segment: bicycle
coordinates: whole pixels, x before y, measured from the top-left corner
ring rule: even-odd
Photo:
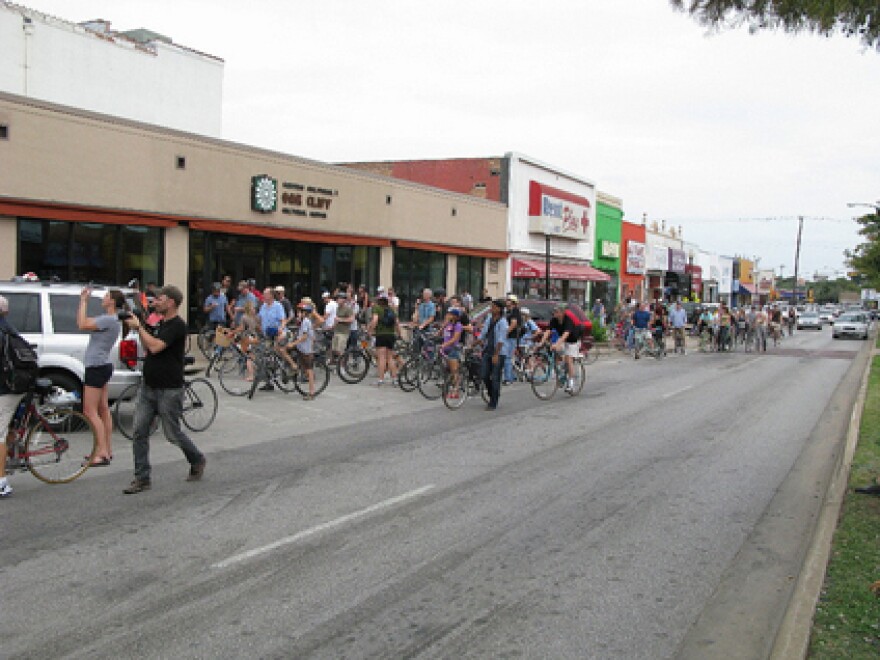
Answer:
[[[249,384],[248,398],[253,398],[260,381],[274,386],[286,393],[290,393],[295,390],[304,397],[310,396],[307,371],[291,364],[284,358],[279,355],[272,340],[265,340],[254,347],[255,376]],[[326,353],[322,350],[313,354],[313,374],[315,391],[312,396],[317,396],[323,392],[329,384],[330,376],[330,369],[326,359]]]
[[[199,377],[184,380],[182,395],[182,412],[181,421],[190,431],[199,432],[207,430],[216,418],[218,407],[217,391],[207,379]],[[113,409],[114,426],[129,440],[133,440],[136,409],[142,383],[136,383],[125,389],[115,403]],[[152,435],[158,430],[159,418],[153,418],[148,434]]]
[[[452,410],[460,408],[470,395],[479,393],[484,403],[489,404],[489,393],[481,377],[482,360],[480,353],[473,349],[463,349],[457,381],[453,379],[452,374],[448,372],[442,392],[443,405]]]
[[[634,355],[635,359],[639,359],[640,355],[643,353],[656,359],[661,359],[666,356],[665,341],[661,338],[657,338],[648,329],[642,330],[637,329],[635,335],[635,344]]]
[[[97,448],[97,440],[95,428],[89,419],[74,408],[76,401],[64,400],[63,391],[55,387],[49,379],[38,378],[30,389],[24,394],[14,417],[10,430],[13,436],[7,447],[6,471],[29,471],[37,478],[46,483],[53,484],[69,483],[83,474],[90,466]]]
[[[566,363],[560,354],[545,346],[538,351],[534,357],[535,361],[531,376],[531,387],[533,392],[539,399],[548,400],[554,396],[560,384],[569,396],[575,396],[582,391],[586,378],[586,370],[582,356],[574,358],[573,387],[567,387],[569,376]]]

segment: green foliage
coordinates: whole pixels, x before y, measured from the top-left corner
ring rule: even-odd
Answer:
[[[592,313],[588,313],[587,315],[592,324],[592,335],[594,342],[603,342],[607,341],[608,330],[606,326],[600,324]]]
[[[854,250],[845,253],[849,265],[857,272],[864,284],[873,288],[880,288],[880,239],[880,213],[866,215],[856,219],[860,226],[859,233],[864,237],[867,241],[857,246]]]
[[[852,494],[846,497],[833,542],[831,557],[814,619],[808,658],[816,659],[837,658],[873,660],[880,656],[880,600],[868,589],[880,576],[880,497]],[[880,474],[880,358],[874,357],[861,424],[859,441],[850,472],[850,486],[867,485]]]
[[[789,32],[812,32],[828,36],[838,31],[847,36],[858,36],[867,47],[880,51],[880,1],[876,0],[669,0],[674,8],[688,13],[701,24],[716,29],[722,29],[747,25],[751,32],[779,29]]]

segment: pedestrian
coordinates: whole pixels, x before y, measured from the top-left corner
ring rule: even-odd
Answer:
[[[300,325],[296,339],[287,346],[288,350],[295,347],[297,351],[297,360],[298,368],[306,374],[309,392],[303,399],[309,401],[314,399],[315,386],[314,369],[315,337],[315,324],[321,322],[321,317],[317,314],[310,298],[303,298],[298,305],[301,312]]]
[[[290,323],[294,318],[295,316],[292,303],[286,296],[285,286],[277,285],[274,290],[276,300],[281,303],[286,321],[286,323]]]
[[[370,334],[374,335],[377,355],[377,363],[378,375],[376,386],[382,386],[385,382],[386,369],[390,374],[390,385],[397,386],[397,369],[394,352],[394,344],[400,333],[398,317],[390,307],[388,296],[384,289],[380,289],[377,299],[377,303],[373,306],[369,328]]]
[[[203,310],[208,316],[207,323],[207,327],[213,330],[226,324],[226,307],[228,302],[222,290],[222,286],[220,282],[214,282],[212,286],[212,293],[204,300]]]
[[[89,332],[89,339],[83,359],[85,369],[83,393],[83,413],[91,422],[95,428],[96,448],[91,457],[85,457],[90,466],[108,466],[112,458],[112,433],[113,423],[109,403],[109,391],[108,384],[114,370],[110,354],[123,329],[127,335],[127,329],[119,316],[120,312],[127,313],[125,297],[120,290],[109,289],[102,298],[101,306],[104,313],[96,317],[87,317],[87,305],[93,291],[87,287],[82,289],[77,314],[77,326],[79,330]]]
[[[469,313],[473,310],[474,300],[472,295],[467,289],[463,291],[461,298],[463,306],[465,312]]]
[[[333,328],[332,350],[333,358],[336,359],[344,353],[350,343],[352,323],[355,323],[355,309],[347,294],[343,289],[337,295],[337,307],[335,324]]]
[[[595,302],[591,311],[594,318],[598,322],[601,327],[604,327],[606,322],[605,319],[605,307],[601,299],[597,298]]]
[[[180,318],[178,311],[184,296],[178,287],[169,285],[161,288],[155,304],[163,318],[153,334],[149,333],[134,316],[125,320],[128,327],[137,333],[143,346],[147,352],[143,367],[143,378],[136,405],[133,440],[134,480],[123,492],[127,494],[135,494],[151,489],[151,466],[149,460],[149,440],[150,428],[155,418],[159,416],[167,440],[180,448],[191,467],[186,481],[197,481],[202,478],[206,463],[205,457],[181,428],[182,396],[184,381],[184,359],[187,330],[186,323]]]
[[[510,357],[505,363],[503,373],[503,384],[508,385],[512,384],[514,380],[513,369],[513,357],[517,349],[522,333],[522,319],[517,296],[512,293],[508,293],[506,303],[506,318],[508,327],[507,340],[507,349],[505,354]]]
[[[6,475],[7,443],[14,441],[14,432],[10,428],[11,423],[22,397],[20,394],[14,394],[7,384],[12,375],[3,370],[8,363],[6,356],[2,354],[5,343],[4,334],[17,335],[17,330],[8,322],[9,304],[7,297],[0,296],[0,460],[0,498],[12,496],[13,490]]]
[[[677,301],[674,307],[669,313],[669,321],[673,330],[674,348],[674,352],[686,353],[685,346],[685,328],[687,320],[687,312],[683,307],[681,301]]]
[[[503,314],[506,304],[503,299],[497,299],[491,302],[490,313],[484,321],[480,337],[483,345],[481,376],[489,394],[489,402],[485,410],[493,411],[497,409],[500,397],[502,373],[508,354],[507,342],[508,326]]]

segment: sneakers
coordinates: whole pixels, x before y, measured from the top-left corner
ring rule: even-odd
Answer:
[[[201,480],[206,464],[206,460],[204,457],[199,463],[191,465],[190,472],[185,481],[192,482]]]
[[[379,378],[375,384],[378,387],[380,387],[384,385],[384,379]]]
[[[124,494],[134,494],[142,492],[151,489],[151,482],[149,479],[145,479],[135,478],[131,483],[128,488],[124,489]]]
[[[11,496],[13,492],[13,490],[7,479],[3,478],[0,482],[0,498],[3,498]]]

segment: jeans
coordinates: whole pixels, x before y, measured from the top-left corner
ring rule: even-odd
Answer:
[[[513,367],[513,363],[512,359],[506,359],[505,362],[503,371],[504,377],[504,381],[511,382],[514,380]],[[508,352],[512,356],[514,355],[518,344],[518,340],[509,338],[505,340]]]
[[[489,406],[493,408],[497,407],[500,397],[502,370],[507,360],[506,356],[500,355],[496,364],[492,363],[493,352],[490,350],[484,350],[483,355],[481,369],[481,376],[485,386],[489,394]]]
[[[182,388],[172,389],[154,389],[142,384],[137,401],[134,424],[133,447],[135,477],[142,480],[150,480],[151,468],[149,461],[149,443],[150,427],[155,417],[159,416],[166,439],[181,449],[190,465],[197,465],[205,459],[203,455],[181,428],[182,404]]]

